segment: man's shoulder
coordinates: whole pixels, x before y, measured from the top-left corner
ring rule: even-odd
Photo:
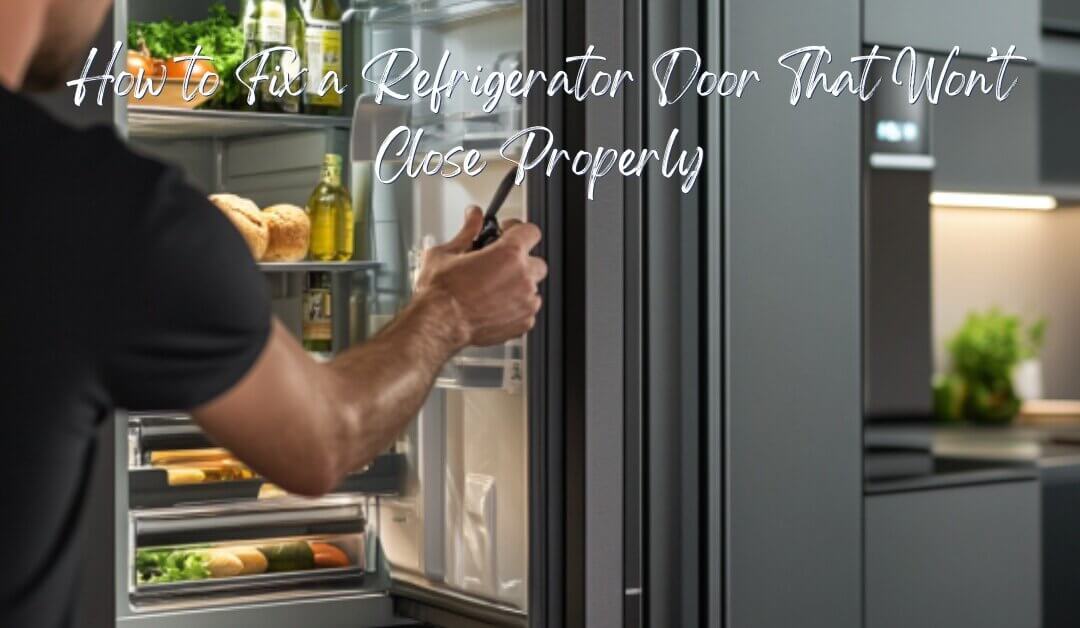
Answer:
[[[119,185],[151,181],[165,173],[167,167],[162,163],[135,153],[117,135],[112,127],[100,125],[82,129],[75,128],[55,118],[41,106],[20,95],[0,90],[0,114],[6,122],[0,126],[0,151],[4,156],[4,162],[11,166],[7,171],[7,177],[31,177],[36,180],[41,173],[56,177],[58,182],[101,184],[113,189]]]
[[[82,129],[72,127],[55,118],[43,108],[25,97],[0,90],[0,112],[6,123],[0,126],[0,185],[5,191],[10,213],[23,214],[27,220],[45,210],[63,213],[71,228],[127,230],[140,220],[147,209],[160,200],[162,185],[180,177],[163,163],[135,152],[109,126],[98,126]]]

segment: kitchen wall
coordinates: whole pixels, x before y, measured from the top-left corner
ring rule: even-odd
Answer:
[[[1044,393],[1047,398],[1080,398],[1080,210],[1063,210],[1048,212],[933,208],[932,213],[932,253],[933,329],[935,370],[941,370],[945,358],[944,343],[958,328],[969,311],[997,306],[1008,312],[1019,314],[1029,321],[1044,315],[1050,320],[1043,354]]]

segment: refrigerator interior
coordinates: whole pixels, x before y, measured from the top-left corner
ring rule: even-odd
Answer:
[[[524,620],[528,607],[528,428],[524,338],[495,347],[465,349],[445,367],[422,412],[388,453],[329,500],[352,499],[359,505],[352,527],[339,522],[330,527],[339,537],[310,522],[284,529],[271,525],[284,509],[300,518],[321,513],[324,502],[249,502],[256,479],[222,483],[213,516],[187,516],[187,533],[154,545],[140,543],[140,524],[177,517],[191,505],[162,498],[184,487],[146,493],[145,482],[162,482],[139,461],[117,467],[132,502],[123,504],[125,562],[120,574],[131,612],[192,609],[288,599],[389,592],[391,580],[470,604],[496,608]],[[425,241],[443,241],[457,233],[467,204],[486,206],[510,164],[497,155],[499,144],[522,124],[522,107],[507,97],[491,116],[480,112],[482,101],[461,87],[435,116],[421,102],[402,108],[406,124],[429,132],[422,146],[441,149],[457,144],[482,150],[488,165],[480,176],[402,178],[390,185],[377,182],[364,155],[350,154],[350,136],[365,116],[162,110],[120,105],[131,145],[139,150],[180,167],[192,184],[208,193],[224,192],[248,197],[261,207],[281,202],[303,206],[319,177],[322,155],[335,152],[347,159],[344,177],[357,214],[355,260],[332,271],[335,311],[334,352],[374,335],[409,299],[413,275]],[[451,51],[449,67],[506,70],[524,63],[525,13],[521,0],[358,0],[345,24],[345,37],[365,60],[372,51],[405,46],[420,54],[421,67],[433,71],[444,49]],[[234,587],[180,586],[177,595],[150,595],[152,587],[140,586],[134,565],[140,550],[198,544],[247,544],[298,539],[308,542],[329,538],[355,560],[354,569],[281,579],[265,588],[256,575]],[[302,262],[287,268],[265,268],[275,314],[299,337],[301,303],[307,271],[327,269]],[[134,20],[200,19],[211,1],[117,0],[118,14]],[[499,218],[527,218],[524,185],[512,189]],[[202,532],[212,518],[241,516],[246,524],[223,538]],[[345,65],[346,83],[357,93],[364,87],[356,60]],[[231,0],[225,5],[235,13],[242,3]]]

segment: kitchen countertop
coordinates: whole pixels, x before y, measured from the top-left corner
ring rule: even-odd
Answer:
[[[930,490],[968,485],[1012,481],[1035,480],[1043,470],[1080,466],[1080,426],[1035,427],[1031,426],[988,427],[968,425],[925,424],[921,425],[869,425],[864,436],[868,447],[892,446],[930,449],[934,457],[934,471],[930,474],[904,478],[866,481],[864,489],[867,495],[923,490]]]
[[[942,456],[1025,463],[1039,467],[1080,465],[1080,427],[1072,426],[1039,427],[1027,426],[987,427],[963,426],[934,426],[933,431],[933,451],[936,456]]]

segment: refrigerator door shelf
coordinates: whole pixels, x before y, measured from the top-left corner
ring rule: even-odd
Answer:
[[[436,387],[456,390],[479,389],[501,389],[511,394],[519,392],[523,383],[524,371],[522,345],[518,342],[511,342],[493,347],[470,347],[460,352],[447,363],[437,380]]]
[[[356,4],[362,8],[366,7],[368,22],[374,25],[385,24],[425,24],[446,23],[470,19],[509,8],[520,6],[522,0],[362,0]]]
[[[504,101],[503,106],[489,113],[482,111],[447,113],[436,116],[413,117],[413,126],[424,129],[424,143],[426,147],[445,152],[456,146],[460,146],[465,150],[476,150],[485,156],[499,155],[505,142],[521,130],[522,108],[511,101]],[[518,141],[506,148],[506,157],[513,158],[520,157],[522,142]],[[505,106],[506,102],[510,102],[511,106]]]
[[[173,140],[216,139],[248,137],[262,137],[284,133],[331,129],[349,129],[351,119],[344,116],[316,116],[312,115],[213,110],[194,110],[147,106],[130,106],[127,110],[127,128],[129,137],[136,139]]]

